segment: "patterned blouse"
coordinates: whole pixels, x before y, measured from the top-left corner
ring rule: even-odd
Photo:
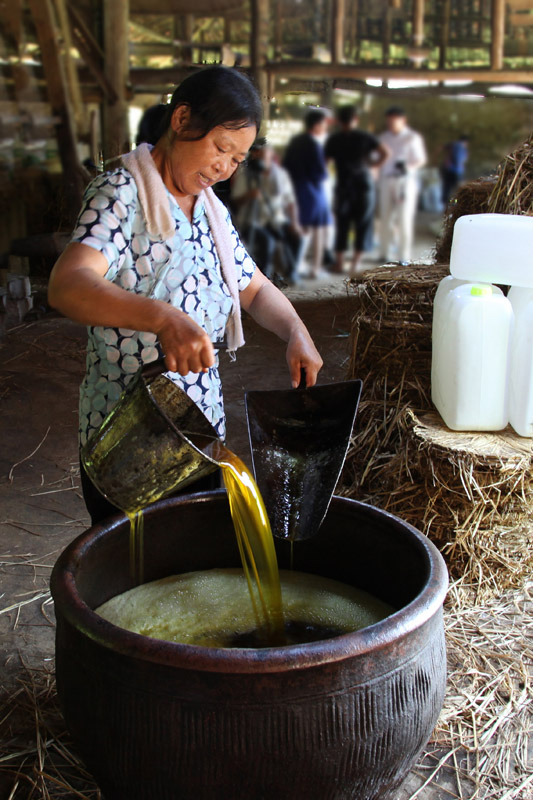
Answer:
[[[192,222],[188,220],[174,197],[167,191],[176,228],[173,237],[165,241],[156,240],[148,234],[138,198],[135,180],[123,167],[99,176],[88,186],[72,240],[93,247],[104,255],[109,265],[105,278],[126,290],[164,301],[185,312],[206,331],[212,341],[221,340],[233,304],[222,275],[220,264],[202,200],[198,198],[195,204]],[[155,333],[91,325],[88,332],[87,369],[80,390],[80,445],[84,444],[90,434],[99,427],[141,365],[156,360],[162,353]],[[190,373],[184,376],[167,371],[167,376],[184,390],[200,408],[222,439],[225,434],[225,420],[217,357],[216,364],[206,373]],[[233,243],[239,290],[245,290],[253,275],[256,266],[245,250],[227,212],[227,220]]]

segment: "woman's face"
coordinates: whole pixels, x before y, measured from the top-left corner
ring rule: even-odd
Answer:
[[[181,138],[181,134],[187,137],[188,107],[182,106],[176,109],[172,118],[172,127],[177,136],[171,145],[170,156],[167,160],[165,179],[170,179],[173,185],[167,188],[180,195],[197,195],[203,190],[218,182],[228,179],[245,159],[257,133],[255,125],[233,130],[218,125],[201,139],[190,141]]]

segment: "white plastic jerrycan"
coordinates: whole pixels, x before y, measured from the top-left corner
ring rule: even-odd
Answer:
[[[513,321],[513,310],[510,302],[497,287],[484,283],[471,283],[460,281],[449,276],[442,281],[437,291],[434,304],[432,355],[432,399],[447,426],[454,430],[491,431],[504,429],[508,422],[508,389],[509,352]]]
[[[511,344],[509,384],[509,421],[516,432],[520,435],[526,437],[533,437],[533,289],[512,286],[508,296],[513,308],[515,321]]]
[[[533,216],[488,213],[461,216],[455,221],[450,259],[450,272],[456,278],[473,282],[477,281],[521,286],[533,288]]]

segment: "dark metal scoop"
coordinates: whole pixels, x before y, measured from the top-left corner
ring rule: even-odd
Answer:
[[[305,388],[305,372],[299,389],[246,392],[245,399],[250,443],[256,480],[263,497],[274,536],[294,541],[309,538],[316,534],[325,516],[345,459],[362,388],[362,381],[357,380]]]

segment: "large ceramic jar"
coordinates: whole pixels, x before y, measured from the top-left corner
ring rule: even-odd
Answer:
[[[296,569],[329,577],[366,589],[398,609],[391,617],[360,631],[304,645],[259,649],[213,649],[158,641],[120,629],[94,613],[93,608],[133,586],[129,572],[129,522],[120,515],[78,537],[59,558],[51,578],[57,618],[57,686],[66,722],[78,749],[107,800],[382,800],[390,799],[430,736],[443,703],[446,671],[442,606],[448,586],[444,561],[431,542],[411,526],[383,511],[354,501],[335,498],[317,537],[295,544]],[[145,516],[145,580],[193,570],[237,566],[239,558],[225,494],[220,491],[165,500],[151,506]],[[280,566],[288,567],[288,543],[277,543]]]

